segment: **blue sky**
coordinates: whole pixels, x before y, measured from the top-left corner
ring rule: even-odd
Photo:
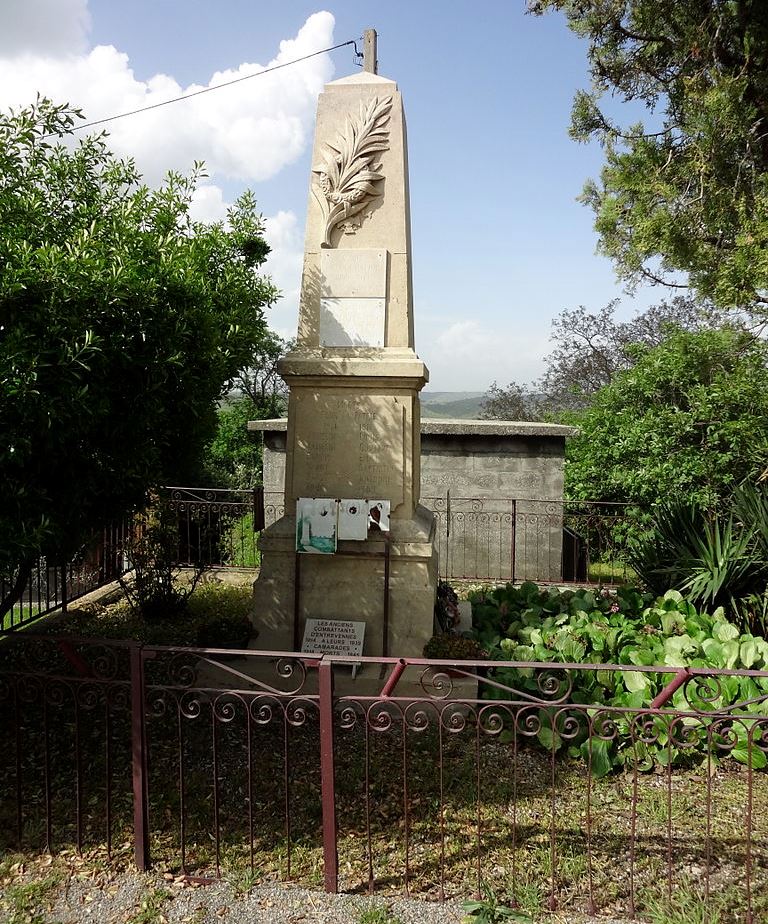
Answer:
[[[380,73],[399,82],[408,118],[417,350],[430,369],[432,390],[483,390],[493,381],[529,381],[540,374],[549,344],[550,321],[563,308],[581,304],[596,309],[619,295],[626,316],[664,296],[662,289],[642,289],[632,300],[621,290],[609,261],[597,255],[591,212],[575,200],[585,179],[600,172],[601,150],[572,142],[567,135],[572,94],[588,84],[585,44],[572,35],[559,15],[536,18],[526,15],[524,0],[413,0],[269,3],[240,0],[131,0],[4,0],[0,6],[0,106],[31,102],[37,90],[81,106],[92,120],[227,79],[361,35],[367,26],[378,29]],[[186,170],[197,157],[209,163],[209,175],[196,206],[200,217],[217,218],[242,188],[251,187],[267,220],[267,233],[274,250],[269,267],[286,296],[271,312],[271,324],[283,335],[294,334],[316,94],[326,81],[355,71],[351,47],[308,63],[113,124],[111,144],[120,154],[134,156],[150,182],[157,182],[168,168]]]

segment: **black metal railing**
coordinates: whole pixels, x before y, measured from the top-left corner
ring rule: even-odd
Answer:
[[[440,575],[447,579],[493,580],[506,582],[515,580],[515,520],[516,500],[511,498],[478,498],[454,497],[449,490],[444,497],[425,497],[420,502],[434,513],[437,524],[436,536],[438,548]]]
[[[175,517],[178,525],[178,539],[174,556],[177,563],[182,566],[206,565],[211,567],[234,568],[257,568],[260,560],[257,545],[259,531],[263,528],[263,488],[238,490],[198,487],[181,487],[169,486],[160,489],[159,497],[166,510]]]
[[[564,501],[495,497],[456,497],[449,490],[444,497],[422,497],[422,503],[435,513],[441,576],[447,579],[489,581],[533,581],[538,583],[616,585],[634,577],[626,564],[626,545],[629,531],[627,505],[586,501]]]
[[[534,581],[540,583],[614,585],[634,578],[626,563],[625,549],[629,532],[626,505],[597,502],[564,502],[531,499],[454,497],[449,491],[445,497],[422,498],[422,502],[436,515],[440,575],[446,579],[505,582]],[[258,536],[265,523],[282,515],[284,508],[265,501],[262,489],[235,490],[198,487],[161,487],[160,502],[176,521],[174,560],[180,567],[257,568],[260,563]],[[68,603],[112,581],[130,570],[129,538],[130,520],[105,528],[78,556],[64,565],[37,559],[21,594],[4,616],[0,631],[12,631],[60,609],[66,609]],[[0,600],[6,596],[10,587],[0,581]]]
[[[260,562],[257,544],[259,531],[263,526],[263,495],[261,489],[239,490],[193,487],[166,487],[159,490],[160,502],[176,520],[175,543],[172,556],[176,565],[228,568],[256,568]],[[131,541],[134,519],[127,517],[122,521],[103,529],[71,560],[61,565],[41,557],[36,560],[24,585],[0,619],[0,633],[17,630],[57,611],[66,611],[69,603],[112,582],[131,570]],[[0,602],[11,596],[12,582],[0,578]]]
[[[623,583],[634,577],[626,562],[626,551],[630,530],[627,504],[586,501],[561,501],[519,500],[516,509],[515,540],[515,580],[548,583],[591,585],[614,585]]]
[[[129,570],[130,564],[125,552],[130,523],[126,520],[104,528],[71,560],[63,564],[56,564],[43,557],[36,559],[20,593],[16,593],[12,602],[0,621],[0,631],[5,632],[16,630],[58,610],[66,610],[69,603],[114,581]],[[0,579],[0,601],[11,594],[11,582]]]

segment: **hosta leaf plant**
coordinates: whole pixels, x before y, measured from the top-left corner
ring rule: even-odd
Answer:
[[[665,707],[689,714],[675,721],[671,714],[643,713],[681,667],[768,671],[768,641],[741,631],[726,618],[722,607],[710,614],[698,610],[675,589],[658,598],[631,588],[608,591],[542,589],[529,582],[517,587],[510,585],[472,594],[474,633],[491,659],[498,661],[576,663],[669,668],[669,673],[618,669],[569,670],[562,672],[562,684],[571,684],[567,700],[574,708],[542,706],[530,714],[527,730],[506,728],[501,737],[534,741],[551,751],[584,756],[597,776],[634,761],[643,768],[706,759],[708,722],[705,713],[721,712],[739,702],[738,716],[718,723],[712,751],[758,768],[766,766],[766,748],[760,736],[768,736],[768,723],[753,725],[768,714],[768,677],[724,675],[691,680],[676,691]],[[542,701],[541,672],[533,667],[499,666],[492,671],[490,678],[516,691],[513,695],[489,684],[485,693],[489,698]]]

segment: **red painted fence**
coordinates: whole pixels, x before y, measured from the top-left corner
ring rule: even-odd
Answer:
[[[633,915],[660,904],[674,910],[682,894],[713,909],[728,906],[722,920],[766,920],[768,897],[768,672],[573,664],[440,662],[365,658],[355,680],[343,659],[272,652],[229,652],[38,636],[24,632],[0,643],[0,829],[6,848],[50,849],[104,845],[115,854],[130,837],[139,869],[157,862],[173,872],[204,879],[243,869],[336,890],[403,891],[436,899],[475,894],[487,883],[510,905]],[[592,671],[644,680],[661,692],[647,708],[580,703],[580,677]]]

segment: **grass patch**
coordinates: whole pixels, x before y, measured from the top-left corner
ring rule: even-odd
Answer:
[[[166,924],[167,919],[163,913],[163,909],[167,903],[173,896],[171,892],[165,889],[154,889],[146,895],[146,896],[141,902],[139,910],[127,920],[126,924]]]
[[[34,620],[46,608],[36,603],[26,602],[20,602],[14,604],[10,611],[4,615],[0,623],[0,629],[5,630],[12,629],[17,626],[26,622]]]
[[[731,766],[718,768],[712,779],[708,830],[705,806],[707,779],[703,769],[674,770],[670,785],[666,773],[634,776],[631,772],[591,781],[582,762],[563,759],[555,767],[553,816],[552,768],[547,754],[523,746],[516,751],[494,739],[483,740],[477,764],[474,726],[441,737],[433,725],[423,732],[405,731],[396,723],[386,732],[367,732],[362,725],[336,733],[336,792],[341,890],[366,894],[371,863],[375,891],[382,897],[404,892],[407,883],[411,895],[436,900],[442,883],[447,898],[466,898],[478,891],[478,872],[500,903],[536,920],[552,902],[559,911],[577,916],[593,905],[612,918],[626,916],[631,895],[641,917],[655,924],[677,921],[698,924],[703,908],[711,911],[711,924],[735,924],[745,918],[745,809],[751,792],[752,896],[756,922],[768,913],[768,775]],[[191,719],[184,725],[185,870],[193,875],[208,876],[215,872],[215,821],[220,829],[219,857],[222,873],[239,896],[260,883],[281,879],[320,889],[323,881],[318,724],[309,702],[306,719],[286,723],[281,709],[268,724],[251,726],[254,775],[249,796],[243,708],[216,729],[216,765],[212,757],[210,712]],[[182,871],[176,711],[149,718],[151,853],[156,871],[177,877]],[[84,867],[130,863],[130,762],[127,754],[119,772],[126,790],[112,786],[113,842],[129,846],[110,862],[102,851],[89,854]],[[74,779],[63,752],[54,752],[55,848],[70,856]],[[102,839],[101,803],[90,783],[86,786],[85,841]],[[11,892],[15,910],[42,908],[51,872],[41,867],[41,892]],[[150,892],[132,920],[137,924],[151,924],[163,910],[162,895]],[[89,730],[95,752],[85,763],[97,781],[100,775],[98,725]],[[32,849],[23,856],[6,858],[0,874],[34,858]],[[62,746],[71,741],[71,728],[59,722]],[[6,792],[14,785],[8,774],[0,773],[0,783]],[[24,835],[31,841],[45,832],[28,826]],[[1,818],[5,841],[12,828],[9,817]],[[365,913],[388,910],[382,899]],[[24,786],[28,797],[35,799],[31,776]],[[213,809],[214,779],[218,779],[216,816]],[[248,809],[252,811],[253,854],[250,841]],[[667,896],[668,876],[672,884],[672,903]],[[703,888],[709,880],[709,897],[705,902]]]
[[[636,572],[625,563],[618,560],[603,562],[599,561],[590,562],[588,569],[588,582],[594,584],[621,585],[625,584],[636,585],[638,580]]]
[[[738,889],[728,888],[717,894],[706,896],[702,885],[686,877],[678,882],[671,896],[662,888],[653,889],[646,895],[642,912],[644,917],[652,924],[679,924],[683,921],[687,924],[722,924],[731,919],[729,912],[738,901]]]
[[[240,568],[258,568],[260,564],[260,553],[257,547],[259,533],[254,531],[253,524],[253,513],[249,513],[232,523],[222,541],[225,551],[225,558],[228,566]]]
[[[124,598],[108,604],[94,603],[73,604],[66,618],[48,627],[43,622],[34,630],[59,635],[112,639],[133,639],[147,644],[162,645],[195,646],[200,626],[214,618],[238,619],[249,615],[252,610],[252,584],[230,584],[213,580],[199,584],[189,598],[186,612],[171,618],[146,620],[132,610]]]
[[[375,891],[383,896],[404,892],[430,899],[473,896],[483,880],[502,904],[536,919],[549,904],[577,916],[593,905],[613,918],[626,915],[632,898],[640,914],[651,923],[735,924],[745,916],[746,808],[751,807],[752,906],[755,921],[768,919],[768,775],[723,760],[708,780],[706,766],[634,775],[633,769],[590,780],[583,762],[559,756],[553,768],[548,752],[532,747],[521,731],[516,745],[478,728],[470,709],[439,721],[438,703],[407,707],[406,724],[398,712],[390,725],[358,719],[345,728],[337,721],[335,746],[340,885],[345,892],[366,893],[371,872]],[[185,872],[208,877],[219,866],[237,894],[245,894],[257,884],[281,878],[321,889],[323,872],[317,707],[310,696],[291,706],[260,694],[216,698],[215,692],[184,687],[172,654],[148,660],[147,744],[149,753],[150,845],[155,868],[177,877],[182,871],[182,830]],[[54,692],[44,708],[39,699],[24,702],[22,740],[25,854],[0,862],[5,918],[15,924],[37,924],[55,883],[52,872],[41,865],[37,892],[13,872],[14,866],[34,861],[45,839],[45,736],[40,732],[47,717],[54,850],[68,851],[74,840],[78,776],[71,751],[79,708],[85,848],[105,842],[105,799],[109,792],[113,845],[129,845],[110,860],[102,852],[88,855],[87,865],[127,863],[131,842],[130,709],[116,698],[109,712],[104,701],[83,697],[80,708],[68,691]],[[224,611],[240,614],[251,608],[251,588],[205,583],[192,594],[188,616],[161,624],[137,620],[125,604],[77,607],[55,630],[81,636],[135,638],[158,644],[179,644],[194,636],[198,624]],[[0,732],[0,792],[11,795],[0,807],[0,847],[14,848],[16,750],[10,721]],[[167,900],[162,889],[147,894],[131,924],[159,922]],[[362,913],[390,913],[384,901]]]
[[[235,868],[227,877],[230,884],[235,895],[240,896],[245,895],[252,891],[261,881],[261,874],[258,870],[242,869]]]
[[[0,895],[0,907],[4,911],[3,921],[7,924],[44,924],[47,911],[53,891],[60,882],[60,875],[55,872],[30,880],[22,881],[13,878],[15,874],[19,874],[24,867],[19,857],[10,857],[5,860],[0,868],[0,881],[2,888]]]
[[[401,919],[397,916],[393,914],[388,906],[380,903],[376,903],[363,911],[359,915],[357,924],[402,924]]]

